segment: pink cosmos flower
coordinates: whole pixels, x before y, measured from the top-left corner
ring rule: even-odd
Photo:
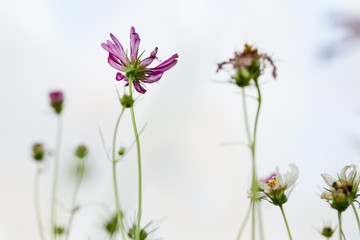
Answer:
[[[110,36],[113,42],[107,40],[107,42],[100,44],[104,49],[109,52],[108,63],[114,68],[120,71],[116,75],[116,80],[119,81],[124,80],[127,87],[129,84],[129,78],[130,78],[136,90],[140,93],[144,94],[147,90],[143,87],[143,83],[151,83],[156,82],[160,80],[164,72],[168,70],[174,66],[177,62],[178,54],[174,54],[167,60],[163,62],[154,68],[147,67],[152,63],[156,56],[158,50],[157,46],[155,49],[150,55],[150,56],[142,60],[140,58],[142,54],[138,57],[138,52],[140,41],[140,37],[135,31],[134,27],[131,27],[130,38],[130,58],[128,57],[119,41],[114,35],[110,33]]]

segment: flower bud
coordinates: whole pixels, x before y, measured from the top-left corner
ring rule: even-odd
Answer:
[[[129,229],[128,234],[129,238],[135,240],[136,227],[135,223],[131,229]],[[143,240],[145,240],[147,238],[148,234],[145,230],[146,229],[141,229],[140,232],[140,238],[138,239]]]
[[[79,145],[75,150],[75,154],[78,158],[83,159],[88,153],[87,147],[83,145]]]
[[[64,99],[63,92],[59,91],[52,91],[54,92],[50,92],[49,97],[50,95],[50,104],[53,108],[56,113],[56,114],[60,114],[62,110],[63,101]]]
[[[55,226],[54,229],[54,234],[56,235],[60,235],[64,234],[65,230],[64,227],[60,226]]]
[[[119,156],[123,156],[124,155],[126,150],[125,147],[121,147],[118,152]]]
[[[131,108],[133,106],[134,100],[130,96],[125,94],[120,100],[121,103],[124,108]]]
[[[106,231],[107,231],[110,236],[114,235],[118,230],[118,219],[116,214],[114,215],[113,215],[111,219],[106,222],[104,226]]]
[[[331,226],[324,226],[322,230],[321,235],[327,238],[331,238],[333,234],[335,231],[335,229],[332,229]]]
[[[42,144],[38,143],[37,143],[35,144],[34,144],[32,148],[33,156],[34,160],[39,161],[39,162],[43,160],[45,151],[44,152],[44,148]]]

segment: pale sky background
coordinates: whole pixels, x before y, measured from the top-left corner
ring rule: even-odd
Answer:
[[[88,160],[89,178],[85,179],[79,194],[78,202],[86,206],[75,217],[72,240],[107,239],[101,225],[115,210],[111,170],[111,165],[106,159],[98,132],[99,126],[104,134],[106,144],[110,146],[115,122],[120,109],[115,90],[116,85],[122,93],[122,84],[115,81],[116,70],[107,65],[107,54],[99,45],[109,38],[110,31],[116,35],[125,48],[129,48],[129,33],[131,25],[135,27],[141,38],[140,51],[145,50],[147,56],[157,45],[159,59],[163,61],[175,53],[180,55],[178,64],[166,73],[158,84],[147,85],[148,92],[140,97],[135,109],[139,127],[147,125],[141,137],[143,164],[143,224],[154,220],[154,226],[160,227],[151,238],[168,240],[235,239],[249,201],[246,196],[250,183],[250,157],[248,149],[238,144],[223,146],[223,142],[237,142],[245,139],[240,92],[236,86],[226,84],[227,74],[215,74],[217,63],[228,59],[247,42],[270,54],[276,61],[278,68],[278,79],[274,82],[268,73],[262,77],[266,83],[262,87],[264,102],[260,117],[257,151],[259,175],[266,176],[279,166],[282,172],[287,171],[289,162],[299,166],[300,176],[285,208],[294,239],[321,240],[318,231],[326,220],[337,225],[336,212],[318,197],[324,183],[319,173],[327,172],[335,176],[345,164],[355,163],[360,167],[360,82],[358,78],[360,43],[342,45],[343,53],[328,61],[320,57],[325,46],[330,46],[346,36],[346,32],[333,24],[335,16],[359,16],[360,6],[356,0],[320,0],[316,1],[266,0],[217,1],[213,0],[97,1],[84,1],[0,0],[0,154],[0,240],[39,239],[33,205],[33,181],[36,165],[30,155],[31,144],[39,140],[49,148],[54,149],[56,120],[48,104],[48,92],[57,89],[64,90],[66,99],[63,115],[64,129],[61,157],[60,222],[65,225],[73,187],[66,171],[74,160],[71,154],[76,145],[82,143],[89,147],[90,153]],[[121,203],[129,219],[134,220],[137,203],[136,154],[133,150],[118,168]],[[287,235],[280,210],[264,202],[263,210],[266,239],[287,240]],[[41,179],[42,216],[49,230],[51,172],[53,159],[49,156],[46,170]],[[349,209],[344,215],[344,231],[348,240],[360,239],[353,212]],[[128,145],[134,140],[128,112],[121,124],[118,142]],[[110,210],[101,208],[93,202],[106,204]],[[249,224],[243,239],[249,239]],[[256,106],[253,101],[249,108],[253,110]]]

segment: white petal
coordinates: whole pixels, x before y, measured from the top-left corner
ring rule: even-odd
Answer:
[[[325,182],[328,186],[333,187],[333,185],[337,180],[329,175],[325,173],[321,174],[321,175],[323,178]]]
[[[344,181],[348,181],[346,174],[346,171],[352,166],[348,165],[347,165],[341,170],[340,175],[340,179]]]
[[[351,184],[355,181],[355,179],[357,172],[356,166],[353,164],[351,164],[352,171],[349,173],[348,177],[347,182]]]
[[[298,177],[299,173],[298,167],[297,166],[293,164],[289,164],[289,166],[291,170],[291,171],[287,176],[288,180],[287,178],[287,188],[291,187],[296,181]]]

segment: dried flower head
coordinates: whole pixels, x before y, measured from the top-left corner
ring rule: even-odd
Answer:
[[[245,44],[243,52],[235,52],[235,56],[227,61],[218,64],[217,72],[222,69],[226,65],[231,65],[235,71],[235,73],[232,77],[234,83],[240,87],[244,87],[249,86],[252,80],[257,82],[258,77],[262,74],[265,67],[266,62],[270,63],[273,68],[272,75],[275,80],[277,75],[276,72],[276,67],[272,59],[266,54],[262,53],[258,53],[258,49],[252,47],[251,45]]]
[[[339,175],[337,180],[329,175],[325,173],[321,175],[328,186],[329,187],[324,189],[326,190],[321,194],[321,198],[326,200],[330,203],[331,207],[341,212],[346,210],[349,205],[359,196],[358,192],[360,180],[360,177],[354,164],[352,164],[344,167]],[[347,172],[350,168],[350,171],[347,175]]]
[[[256,195],[257,198],[263,198],[267,200],[271,203],[275,205],[279,205],[280,206],[286,202],[288,198],[288,192],[291,191],[298,177],[298,168],[293,164],[289,164],[291,171],[284,174],[280,174],[278,167],[275,173],[271,174],[268,178],[258,181],[258,185],[259,191]]]
[[[168,70],[174,66],[177,62],[178,54],[173,54],[170,58],[154,68],[147,68],[153,61],[156,57],[158,49],[156,46],[155,50],[150,54],[150,56],[142,60],[140,58],[142,54],[138,57],[138,52],[140,41],[140,37],[135,31],[134,27],[131,27],[130,38],[130,58],[128,57],[118,39],[111,33],[110,36],[113,42],[108,40],[107,43],[102,43],[101,45],[105,50],[109,52],[108,63],[114,68],[121,71],[117,73],[116,78],[117,81],[124,80],[127,87],[129,84],[129,79],[131,80],[136,90],[140,93],[145,93],[146,91],[142,84],[145,83],[152,83],[156,82],[160,80],[164,72]]]
[[[60,114],[62,110],[63,105],[64,95],[62,91],[53,91],[49,93],[50,100],[50,104],[53,108],[56,113],[56,114]]]

